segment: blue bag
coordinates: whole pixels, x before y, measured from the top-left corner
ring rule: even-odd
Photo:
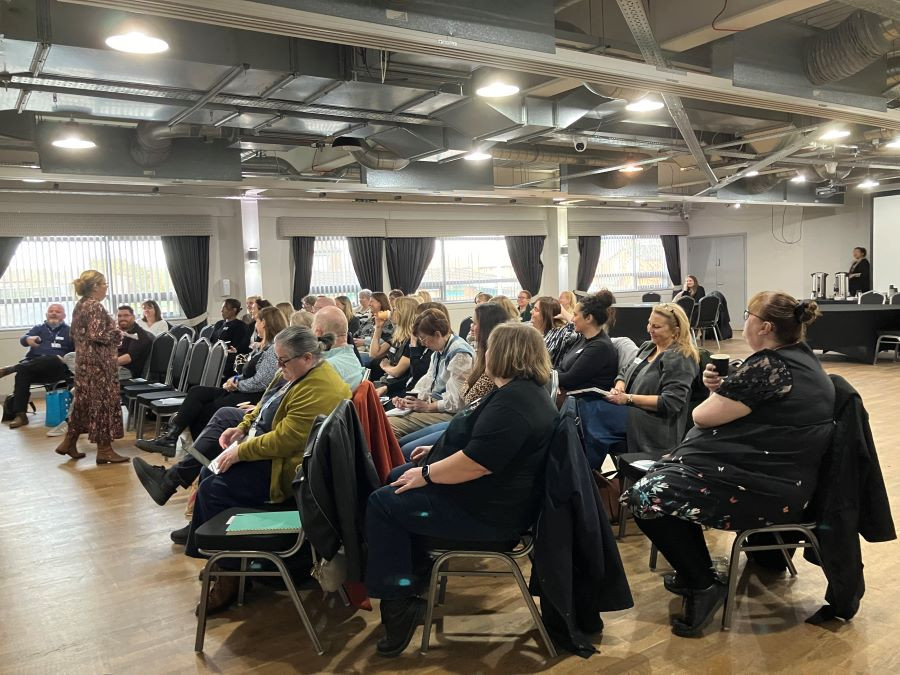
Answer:
[[[46,403],[45,426],[54,427],[60,424],[67,418],[69,409],[73,398],[71,393],[65,389],[58,389],[47,393],[46,398]]]

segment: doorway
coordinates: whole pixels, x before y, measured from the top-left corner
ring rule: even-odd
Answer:
[[[687,260],[688,266],[687,273],[695,275],[708,294],[715,289],[725,297],[728,305],[732,329],[740,329],[743,324],[741,312],[746,305],[746,235],[736,235],[709,237],[689,237],[687,241],[688,249]]]

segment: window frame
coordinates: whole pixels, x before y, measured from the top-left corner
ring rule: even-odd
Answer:
[[[659,235],[641,234],[616,234],[614,235],[602,235],[602,240],[613,238],[620,240],[629,240],[631,247],[631,270],[620,274],[602,274],[601,269],[603,257],[603,244],[601,240],[601,256],[589,287],[589,292],[595,292],[601,289],[605,288],[615,293],[641,293],[658,290],[665,290],[673,287],[668,271],[661,239]],[[639,258],[638,253],[638,240],[656,240],[659,244],[661,251],[661,267],[660,271],[642,272],[638,269]],[[600,277],[618,276],[631,277],[634,281],[634,285],[628,288],[618,287],[607,284],[601,283]],[[639,278],[655,278],[660,277],[667,284],[642,287],[639,282]]]
[[[505,244],[505,235],[460,235],[458,236],[435,237],[436,248],[440,249],[440,260],[441,278],[440,282],[427,281],[424,276],[419,288],[430,292],[437,289],[440,297],[438,301],[445,305],[465,305],[473,303],[473,298],[466,298],[458,300],[446,300],[447,288],[462,283],[479,288],[477,292],[485,292],[485,287],[478,284],[483,284],[493,287],[502,284],[509,283],[517,289],[521,286],[513,271],[513,276],[509,278],[468,279],[456,281],[447,279],[447,259],[445,241],[469,240],[474,241],[501,241]],[[434,257],[429,264],[430,269],[438,255],[437,249]]]

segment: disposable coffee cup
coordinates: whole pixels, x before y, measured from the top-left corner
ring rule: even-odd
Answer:
[[[730,356],[726,354],[713,354],[710,358],[710,362],[715,368],[720,377],[727,377],[729,372]]]

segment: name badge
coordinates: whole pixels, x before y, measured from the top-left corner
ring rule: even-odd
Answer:
[[[389,350],[389,353],[393,354],[396,353],[396,349],[395,347],[391,347]]]
[[[53,342],[51,345],[52,348],[56,349],[60,349],[62,348],[62,344],[57,342]]]
[[[634,364],[640,364],[642,361],[643,360],[639,357],[635,357],[633,361]]]

